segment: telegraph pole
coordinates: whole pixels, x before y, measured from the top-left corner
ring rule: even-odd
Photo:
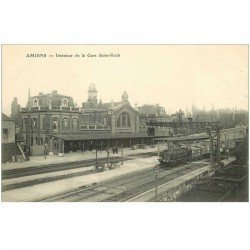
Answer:
[[[28,113],[27,117],[26,132],[26,151],[28,158],[30,155],[30,123],[31,125],[30,116],[30,89],[29,87],[28,96]]]

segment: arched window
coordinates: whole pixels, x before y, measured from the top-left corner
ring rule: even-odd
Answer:
[[[38,107],[39,105],[39,101],[36,97],[33,101],[33,107]]]
[[[58,129],[58,122],[59,121],[55,120],[53,122],[53,129],[56,130]]]
[[[62,107],[68,107],[68,100],[65,98],[64,97],[61,101],[62,105]]]
[[[117,122],[117,126],[120,127],[131,127],[131,118],[129,114],[125,112],[123,112],[123,113],[119,115]]]

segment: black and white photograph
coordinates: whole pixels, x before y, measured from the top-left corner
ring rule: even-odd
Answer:
[[[0,249],[9,250],[205,250],[248,250],[250,225],[249,200],[249,40],[250,6],[248,0],[143,0],[68,0],[1,0],[0,5],[0,20],[1,130],[0,156],[1,160]]]
[[[208,202],[248,202],[248,45],[80,45],[2,45],[2,202]]]

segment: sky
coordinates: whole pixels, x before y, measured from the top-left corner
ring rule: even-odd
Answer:
[[[19,105],[25,106],[28,98],[28,89],[30,88],[31,96],[36,95],[40,92],[47,93],[57,90],[59,94],[64,94],[72,97],[79,107],[87,98],[88,87],[91,83],[95,83],[98,93],[98,100],[102,98],[102,102],[120,101],[123,91],[127,91],[131,105],[155,104],[157,103],[164,107],[169,115],[180,109],[185,111],[187,106],[189,110],[193,104],[200,108],[210,109],[213,105],[215,109],[236,107],[248,110],[248,45],[242,45],[2,45],[2,112],[10,116],[13,97],[17,97]],[[104,54],[119,54],[119,57],[99,57],[99,53]],[[27,57],[27,54],[46,54],[46,57]],[[72,57],[55,57],[61,55],[72,55]],[[88,58],[88,54],[97,56]]]

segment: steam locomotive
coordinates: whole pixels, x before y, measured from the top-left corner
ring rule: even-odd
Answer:
[[[173,148],[164,150],[160,152],[159,159],[158,159],[161,164],[168,167],[173,167],[180,164],[190,162],[194,160],[202,159],[210,157],[209,156],[209,147],[204,146],[200,145],[187,145],[177,148]]]

